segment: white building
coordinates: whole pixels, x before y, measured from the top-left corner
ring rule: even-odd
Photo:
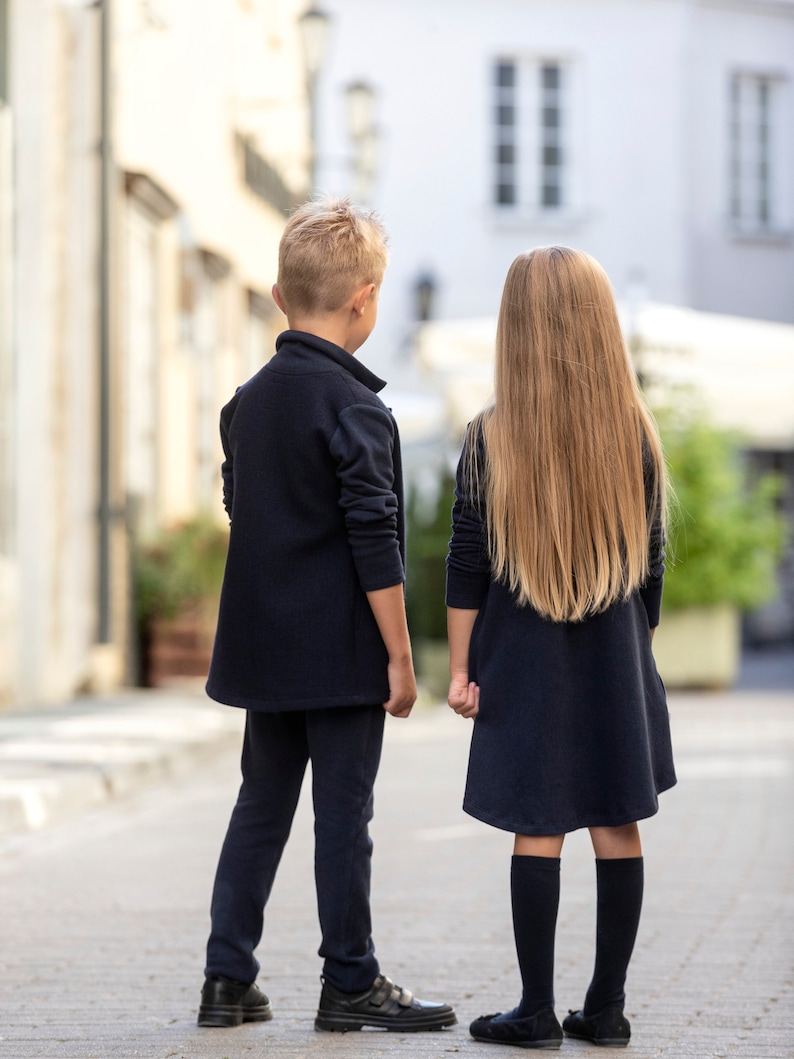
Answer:
[[[164,524],[220,507],[218,413],[221,405],[266,358],[281,324],[268,293],[276,275],[278,242],[288,208],[306,196],[309,149],[305,83],[298,18],[305,6],[300,0],[100,0],[0,0],[0,703],[55,701],[124,673],[131,644],[129,558],[131,543]],[[107,230],[102,224],[102,143],[109,147]],[[109,136],[103,136],[102,100],[109,104]]]
[[[384,366],[398,359],[417,317],[416,287],[426,277],[435,293],[431,315],[444,319],[493,315],[508,265],[516,254],[535,245],[561,243],[586,249],[602,262],[622,297],[794,323],[794,1],[780,0],[410,0],[324,0],[335,21],[332,46],[322,80],[320,185],[332,191],[352,189],[341,93],[350,81],[368,80],[376,91],[380,151],[373,199],[392,233],[393,258],[382,297],[380,322],[368,348]]]

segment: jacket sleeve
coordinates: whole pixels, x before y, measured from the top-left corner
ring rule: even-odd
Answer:
[[[387,408],[363,404],[349,406],[342,410],[330,446],[341,488],[339,504],[343,511],[348,539],[361,586],[366,593],[405,582],[405,574],[398,538],[398,501],[395,489],[395,468],[394,459],[395,425]]]
[[[476,484],[473,491],[468,474],[468,453],[470,444],[475,443],[479,449],[479,467],[484,463],[484,451],[481,437],[474,442],[469,429],[457,467],[455,497],[452,513],[452,532],[447,559],[446,603],[448,607],[463,609],[479,609],[488,591],[491,578],[490,560],[487,554],[485,516],[480,491]]]
[[[221,467],[223,491],[223,501],[224,507],[231,522],[232,515],[234,488],[233,461],[233,452],[230,437],[230,431],[231,423],[237,402],[235,397],[222,410],[220,420],[220,429],[221,441],[225,457]]]

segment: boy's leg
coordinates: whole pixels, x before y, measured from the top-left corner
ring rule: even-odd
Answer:
[[[379,970],[371,935],[370,888],[372,843],[367,829],[373,814],[373,788],[380,761],[385,715],[381,706],[324,709],[307,713],[307,729],[312,763],[315,822],[315,870],[322,941],[319,953],[324,960],[323,976],[336,988],[347,993],[356,993],[370,988]]]
[[[248,711],[242,757],[243,780],[219,859],[211,905],[212,926],[207,948],[206,976],[221,975],[242,983],[253,983],[260,967],[253,953],[262,935],[264,907],[268,899],[279,862],[290,831],[308,758],[305,712],[261,713]]]
[[[455,1011],[448,1005],[421,1001],[380,973],[371,936],[370,895],[371,842],[367,828],[373,814],[373,787],[380,759],[385,713],[381,706],[321,710],[309,715],[307,723],[312,764],[316,846],[315,867],[322,941],[319,953],[324,958],[323,983],[315,1029],[344,1032],[370,1026],[398,1032],[438,1029],[456,1024]]]

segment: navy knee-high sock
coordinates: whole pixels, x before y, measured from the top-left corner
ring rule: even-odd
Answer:
[[[513,855],[511,867],[511,889],[513,920],[516,949],[523,986],[522,1001],[512,1016],[516,1018],[530,1017],[542,1009],[554,1007],[554,948],[560,889],[560,858]]]
[[[642,906],[644,874],[642,857],[619,859],[596,859],[597,881],[597,914],[595,967],[593,977],[585,998],[584,1011],[585,1015],[595,1015],[610,1005],[619,1005],[622,1009],[625,999],[624,989],[627,971],[635,943]]]

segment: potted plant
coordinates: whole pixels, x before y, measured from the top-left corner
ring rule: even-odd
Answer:
[[[781,486],[776,475],[767,475],[753,482],[748,481],[739,438],[730,432],[716,428],[700,417],[676,421],[669,415],[660,417],[664,445],[675,496],[668,532],[667,563],[662,618],[653,646],[661,676],[669,686],[727,686],[737,676],[740,651],[740,613],[754,609],[774,596],[776,589],[776,563],[783,546],[784,522],[775,505]]]
[[[228,531],[204,515],[163,529],[135,549],[133,564],[134,602],[139,638],[142,682],[148,686],[158,686],[178,678],[206,676],[211,653],[228,541]]]

